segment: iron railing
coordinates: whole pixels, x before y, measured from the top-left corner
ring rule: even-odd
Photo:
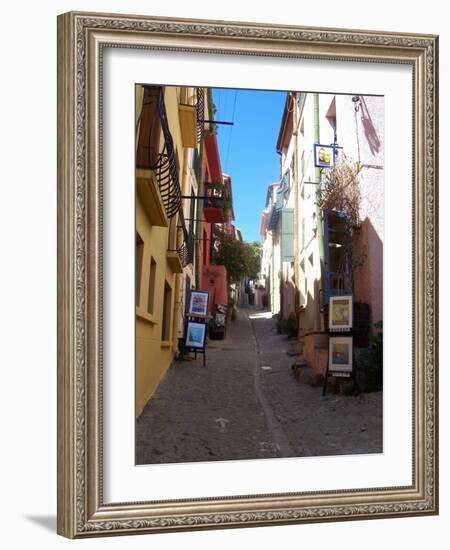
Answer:
[[[156,108],[159,118],[164,142],[155,162],[149,166],[155,172],[158,185],[162,200],[168,217],[171,218],[177,214],[181,207],[181,191],[179,179],[177,162],[173,140],[169,127],[165,106],[163,89],[159,88],[157,95],[157,104]],[[152,159],[150,158],[150,164]]]
[[[197,88],[196,92],[197,94],[197,103],[196,107],[197,119],[197,140],[199,144],[202,142],[204,133],[205,107],[204,92],[204,88]]]
[[[182,208],[181,210],[180,208],[179,217],[178,229],[181,233],[181,238],[178,240],[181,241],[181,245],[177,249],[183,268],[184,267],[193,262],[194,252],[194,237],[193,233],[188,231],[187,228]]]
[[[156,95],[156,107],[152,122],[152,128],[149,139],[152,140],[153,135],[153,131],[160,131],[156,119],[158,116],[164,143],[157,156],[156,161],[153,160],[151,143],[149,143],[148,150],[148,168],[155,172],[157,183],[166,213],[169,219],[178,214],[177,232],[181,233],[176,236],[176,243],[181,242],[176,251],[179,255],[181,262],[184,267],[193,261],[194,246],[194,236],[187,230],[182,207],[182,199],[177,162],[173,140],[169,127],[165,105],[163,88],[158,88]]]

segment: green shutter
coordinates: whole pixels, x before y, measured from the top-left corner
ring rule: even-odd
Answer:
[[[294,262],[294,208],[283,208],[281,212],[281,262]]]
[[[284,188],[280,187],[276,190],[276,199],[275,204],[276,208],[282,208],[284,195],[283,189]]]

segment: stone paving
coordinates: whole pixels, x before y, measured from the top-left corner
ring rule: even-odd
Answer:
[[[276,322],[270,315],[249,308],[239,311],[237,321],[229,322],[227,337],[223,340],[211,340],[207,346],[206,367],[202,367],[202,357],[198,356],[196,360],[173,363],[136,423],[136,463],[140,464],[271,458],[293,456],[319,456],[339,454],[372,453],[382,451],[382,393],[364,394],[357,397],[328,394],[322,398],[322,388],[300,383],[294,378],[291,367],[296,358],[288,355],[290,344],[286,336],[276,334]]]

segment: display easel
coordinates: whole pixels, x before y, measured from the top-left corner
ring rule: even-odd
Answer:
[[[186,336],[189,324],[189,321],[205,324],[205,336],[204,345],[201,347],[187,346],[185,343],[184,349],[185,351],[194,353],[194,359],[197,359],[197,354],[203,355],[203,366],[206,367],[206,355],[207,333],[207,323],[211,317],[210,315],[190,315],[188,314],[185,325],[185,333],[184,342],[186,342]]]
[[[328,357],[327,365],[322,395],[325,396],[329,377],[344,378],[352,379],[354,383],[357,384],[356,371],[356,366],[354,349],[353,344],[353,333],[346,333],[346,337],[347,336],[352,338],[352,371],[340,371],[334,368],[330,370],[330,357]],[[329,336],[330,338],[335,336],[335,333],[328,331]],[[329,347],[330,350],[330,344]]]
[[[203,354],[203,366],[206,367],[206,355],[207,333],[207,324],[212,315],[208,315],[209,293],[206,291],[199,291],[192,289],[189,298],[189,306],[185,321],[184,328],[183,343],[182,347],[181,360],[183,360],[183,356],[185,352],[194,352],[194,358],[197,359],[197,354]],[[193,323],[199,328],[199,326],[203,326],[201,345],[196,344],[189,338],[191,338],[189,330]],[[205,302],[203,306],[204,313],[200,313],[199,311],[193,311],[193,302],[192,297],[193,293],[200,295],[205,295]]]

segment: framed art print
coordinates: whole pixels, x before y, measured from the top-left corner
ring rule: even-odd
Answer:
[[[431,35],[72,12],[58,17],[58,532],[68,538],[437,514],[438,509],[437,418],[437,194],[438,38]],[[374,431],[364,435],[365,448],[357,440],[322,448],[309,415],[333,408],[343,423],[370,417]],[[383,372],[382,387],[363,389],[366,399],[343,394],[336,404],[317,387],[326,371],[352,372],[353,361],[366,375]],[[186,348],[203,349],[208,329],[208,360],[204,369]],[[307,411],[298,406],[297,396],[308,397]],[[331,333],[352,330],[352,336]]]
[[[201,349],[205,347],[206,324],[192,321],[188,321],[187,326],[187,330],[186,339],[185,343],[186,347],[197,348],[201,348]]]
[[[329,373],[332,374],[336,372],[343,373],[351,373],[353,368],[353,341],[351,336],[344,336],[340,337],[332,336],[329,341]]]
[[[331,331],[348,331],[352,329],[353,325],[353,296],[349,295],[350,296],[334,296],[330,297],[329,329]]]
[[[192,290],[190,294],[189,311],[187,312],[191,315],[207,315],[208,311],[208,301],[209,293],[202,291],[196,291]]]

